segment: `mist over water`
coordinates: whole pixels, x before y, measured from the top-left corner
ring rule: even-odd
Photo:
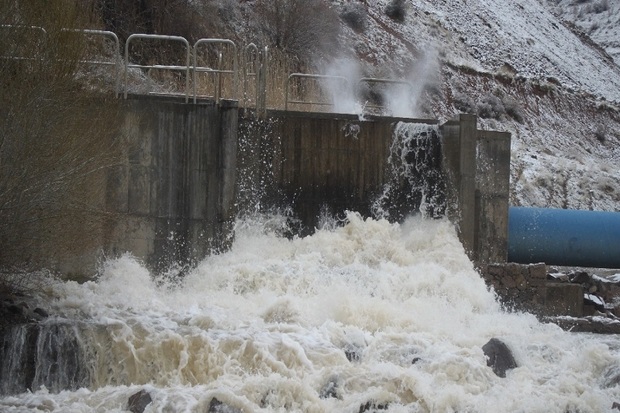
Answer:
[[[69,323],[77,338],[89,382],[84,388],[57,392],[42,387],[31,392],[0,398],[0,411],[125,412],[128,397],[144,387],[154,399],[145,412],[207,412],[212,397],[244,412],[356,412],[367,402],[386,404],[389,412],[440,412],[461,411],[484,412],[607,412],[620,395],[617,383],[619,341],[615,338],[565,333],[553,325],[540,324],[532,315],[505,313],[468,260],[449,221],[412,218],[400,225],[350,214],[345,226],[320,230],[310,237],[289,239],[278,236],[257,217],[238,224],[236,242],[229,252],[209,257],[184,279],[175,281],[154,277],[129,255],[108,262],[98,280],[81,284],[49,281],[45,294],[55,299],[50,303],[60,318],[47,323]],[[519,366],[501,380],[487,365],[481,347],[492,337],[501,338],[512,349]]]
[[[440,68],[436,48],[431,45],[427,45],[425,52],[404,76],[394,74],[387,76],[364,75],[364,71],[360,62],[350,58],[336,58],[324,67],[323,73],[331,77],[323,84],[325,93],[330,96],[333,103],[332,112],[337,113],[363,114],[371,111],[370,106],[380,103],[382,114],[397,117],[414,118],[420,115],[421,111],[420,106],[425,88],[437,81]],[[369,79],[388,80],[384,83],[365,80]],[[373,102],[378,98],[380,102]],[[373,100],[372,94],[376,95]]]

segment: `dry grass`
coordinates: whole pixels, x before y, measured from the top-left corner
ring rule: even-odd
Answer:
[[[38,268],[41,262],[61,262],[72,252],[95,246],[100,239],[104,214],[106,168],[117,162],[119,153],[116,131],[119,107],[112,95],[104,96],[87,88],[77,80],[87,48],[83,38],[60,29],[82,27],[92,23],[83,8],[66,1],[48,2],[39,1],[17,2],[2,0],[0,4],[0,21],[15,26],[40,26],[46,31],[43,39],[40,30],[22,30],[18,27],[5,31],[0,52],[0,90],[0,267]],[[110,99],[105,105],[100,104],[102,99]]]

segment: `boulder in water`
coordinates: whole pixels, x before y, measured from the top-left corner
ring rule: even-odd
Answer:
[[[332,398],[337,398],[338,396],[337,389],[338,391],[338,381],[337,377],[331,377],[324,387],[321,390],[319,395],[321,399]]]
[[[128,404],[128,410],[133,413],[143,413],[147,405],[151,403],[152,399],[150,395],[147,391],[143,389],[129,397]]]
[[[231,406],[222,402],[216,398],[214,397],[211,401],[209,406],[208,413],[242,413],[240,409]]]
[[[360,406],[359,413],[371,412],[375,412],[379,410],[387,410],[389,406],[389,403],[378,403],[375,401],[371,400]]]
[[[482,348],[483,351],[487,358],[487,366],[491,367],[494,373],[501,378],[506,378],[506,371],[518,367],[511,352],[504,342],[496,338],[491,338]]]

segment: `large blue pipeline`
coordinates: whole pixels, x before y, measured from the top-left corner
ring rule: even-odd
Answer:
[[[527,263],[543,262],[550,265],[573,266],[605,268],[620,268],[620,213],[609,212],[555,209],[511,207],[509,211],[508,246],[508,262]]]

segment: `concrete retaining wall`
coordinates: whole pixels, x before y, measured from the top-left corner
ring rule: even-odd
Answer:
[[[550,282],[547,275],[547,267],[544,263],[532,264],[496,263],[486,265],[481,268],[481,274],[498,295],[500,299],[508,308],[523,311],[528,311],[541,316],[564,316],[581,317],[584,313],[583,299],[584,295],[583,287],[578,284]]]
[[[464,115],[441,126],[437,121],[375,117],[361,120],[358,116],[293,112],[269,111],[260,118],[239,111],[236,102],[186,104],[183,100],[170,97],[134,96],[122,102],[120,130],[123,139],[121,161],[109,169],[104,207],[107,215],[99,244],[87,254],[94,261],[98,251],[109,257],[129,251],[157,271],[193,264],[213,251],[227,249],[233,237],[232,227],[238,211],[249,212],[270,208],[291,209],[298,226],[291,229],[297,236],[314,232],[324,215],[341,218],[348,209],[364,215],[400,221],[410,214],[421,213],[429,217],[449,216],[457,226],[464,246],[476,263],[505,262],[506,256],[510,138],[508,134],[477,130],[475,116]],[[82,268],[95,268],[95,262],[81,263]],[[85,256],[76,247],[76,257]]]
[[[141,258],[153,269],[165,270],[172,266],[189,264],[207,255],[209,251],[225,248],[232,238],[232,227],[235,214],[238,109],[235,102],[218,106],[209,103],[193,105],[166,99],[141,97],[125,100],[123,131],[126,143],[122,163],[111,171],[108,184],[107,209],[117,217],[108,229],[103,247],[109,256],[128,251]]]

